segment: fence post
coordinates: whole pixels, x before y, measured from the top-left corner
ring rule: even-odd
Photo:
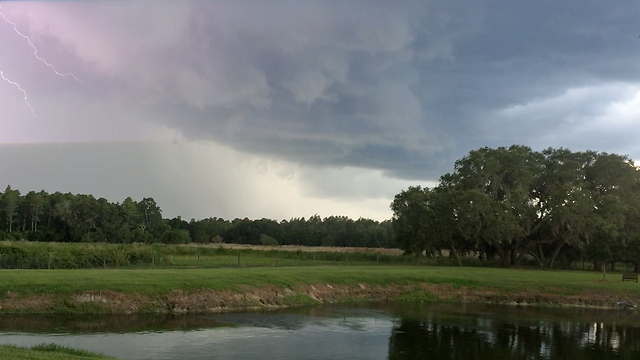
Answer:
[[[316,256],[315,251],[313,254],[313,266],[315,266]]]
[[[197,258],[197,263],[196,267],[199,268],[200,255],[198,253]]]
[[[277,250],[276,255],[276,267],[279,267],[279,253]]]
[[[240,250],[238,253],[237,263],[237,267],[240,268]]]

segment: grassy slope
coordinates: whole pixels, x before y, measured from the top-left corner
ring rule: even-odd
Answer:
[[[96,360],[100,359],[105,360],[114,359],[108,357],[83,351],[80,351],[67,348],[54,346],[55,347],[48,346],[32,349],[28,349],[11,346],[0,346],[0,359],[7,360]]]
[[[164,294],[176,289],[186,290],[204,288],[219,290],[239,290],[246,285],[255,287],[268,286],[291,287],[301,284],[354,284],[363,283],[373,285],[424,283],[450,285],[454,287],[488,288],[506,291],[525,291],[533,289],[556,294],[574,294],[589,290],[618,292],[640,297],[640,285],[634,282],[621,282],[619,273],[608,275],[608,282],[600,282],[601,274],[592,272],[572,271],[552,271],[486,268],[389,266],[341,266],[319,267],[220,269],[171,269],[143,270],[133,269],[111,270],[92,269],[84,270],[0,270],[0,297],[8,291],[23,294],[68,294],[93,290],[112,290],[127,293]]]

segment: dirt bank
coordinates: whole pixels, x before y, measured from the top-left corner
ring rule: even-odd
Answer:
[[[614,307],[617,302],[640,304],[640,297],[636,296],[603,291],[589,290],[575,295],[566,295],[550,292],[535,291],[509,292],[485,288],[471,289],[464,287],[456,288],[449,285],[426,284],[406,285],[374,286],[359,284],[355,286],[328,284],[317,284],[290,288],[268,287],[256,288],[246,287],[238,291],[217,291],[206,289],[189,291],[177,290],[165,295],[128,294],[112,291],[98,291],[84,292],[71,295],[21,295],[14,293],[6,293],[0,300],[0,313],[102,313],[123,314],[156,312],[161,313],[212,313],[253,309],[270,308],[356,301],[439,301],[493,303],[516,305],[558,305],[575,306]]]

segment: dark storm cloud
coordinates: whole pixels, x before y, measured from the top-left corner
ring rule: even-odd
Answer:
[[[613,82],[638,82],[640,74],[637,58],[640,46],[637,40],[638,6],[635,2],[602,3],[593,1],[579,4],[570,1],[457,3],[431,1],[424,7],[378,3],[374,5],[357,2],[339,6],[327,2],[308,7],[282,3],[265,5],[247,14],[246,9],[230,9],[232,15],[226,30],[236,38],[222,46],[228,56],[238,60],[238,73],[248,68],[263,76],[267,89],[263,99],[252,104],[245,101],[235,106],[221,105],[205,106],[196,117],[200,121],[183,121],[177,115],[173,124],[191,137],[211,138],[251,152],[270,153],[296,161],[382,169],[395,176],[409,178],[434,178],[450,168],[454,159],[476,147],[523,143],[536,147],[563,146],[562,141],[549,141],[548,134],[576,111],[582,114],[582,123],[589,123],[609,102],[619,100],[613,92],[599,91],[579,101],[560,101],[552,111],[505,116],[505,109],[563,95],[575,88],[604,86]],[[198,30],[217,39],[215,23],[203,23]],[[585,140],[571,145],[581,147],[604,146],[608,144]],[[570,133],[582,124],[578,123],[561,129]],[[243,18],[247,24],[237,26]]]
[[[272,156],[314,166],[350,166],[380,170],[397,178],[433,180],[452,168],[453,160],[478,147],[521,143],[535,148],[568,146],[611,151],[629,151],[631,156],[640,156],[629,134],[637,134],[637,126],[626,122],[612,129],[604,124],[627,110],[615,112],[611,105],[631,100],[640,89],[640,43],[638,39],[639,7],[637,1],[492,1],[488,2],[435,0],[391,2],[353,1],[317,1],[139,2],[126,6],[103,3],[99,12],[87,4],[66,4],[69,16],[48,35],[74,51],[85,65],[77,66],[87,81],[84,97],[97,101],[104,98],[136,108],[148,115],[143,121],[165,125],[194,140],[211,140],[247,152]],[[606,136],[594,140],[606,128]],[[65,25],[74,31],[63,31]]]
[[[210,41],[212,51],[221,51],[225,56],[240,61],[230,65],[231,73],[248,71],[255,77],[229,79],[233,88],[260,89],[264,84],[266,92],[255,92],[246,98],[236,97],[236,103],[208,104],[197,109],[190,104],[167,104],[166,111],[172,113],[175,120],[171,125],[180,128],[189,138],[208,138],[251,152],[269,153],[298,162],[322,165],[347,165],[380,169],[407,174],[417,172],[412,168],[417,157],[422,167],[445,144],[432,133],[424,121],[416,91],[419,84],[418,73],[413,63],[416,55],[412,47],[427,11],[424,6],[408,3],[396,5],[380,3],[282,3],[225,9],[226,24],[210,22],[201,24],[200,34],[209,34],[198,43]],[[230,26],[227,31],[232,39],[220,37],[215,28],[220,26]],[[179,115],[189,112],[196,121],[184,122]],[[446,58],[451,55],[436,49],[433,53],[435,58]]]
[[[444,120],[438,126],[446,134],[456,134],[458,150],[481,145],[506,145],[517,142],[540,147],[549,146],[568,146],[562,142],[546,143],[549,134],[574,113],[582,113],[582,122],[590,122],[606,105],[623,97],[610,91],[595,91],[578,99],[566,99],[557,103],[551,111],[522,111],[518,114],[504,114],[503,110],[549,99],[561,98],[575,89],[604,86],[611,83],[638,83],[640,74],[640,64],[635,60],[640,54],[640,43],[637,38],[638,4],[634,2],[603,3],[590,1],[578,4],[568,1],[544,1],[540,2],[503,2],[499,5],[470,7],[463,10],[444,6],[439,9],[456,20],[455,12],[476,12],[477,20],[455,39],[453,47],[454,61],[440,66],[426,65],[419,68],[423,94],[423,110],[432,112]],[[584,137],[578,147],[589,147],[592,139]],[[562,129],[570,136],[581,124]],[[466,24],[451,21],[452,28],[462,29]],[[427,83],[432,79],[443,86],[435,88]],[[612,143],[598,145],[611,149]]]

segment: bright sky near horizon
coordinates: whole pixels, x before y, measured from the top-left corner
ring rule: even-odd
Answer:
[[[98,1],[0,2],[0,188],[10,184],[21,191],[38,190],[90,193],[113,201],[154,196],[166,216],[285,219],[316,214],[388,219],[392,197],[411,184],[431,185],[468,151],[484,146],[528,145],[537,150],[549,147],[616,152],[640,159],[640,3],[636,1],[518,1],[432,0],[410,1],[233,0],[225,1]]]

